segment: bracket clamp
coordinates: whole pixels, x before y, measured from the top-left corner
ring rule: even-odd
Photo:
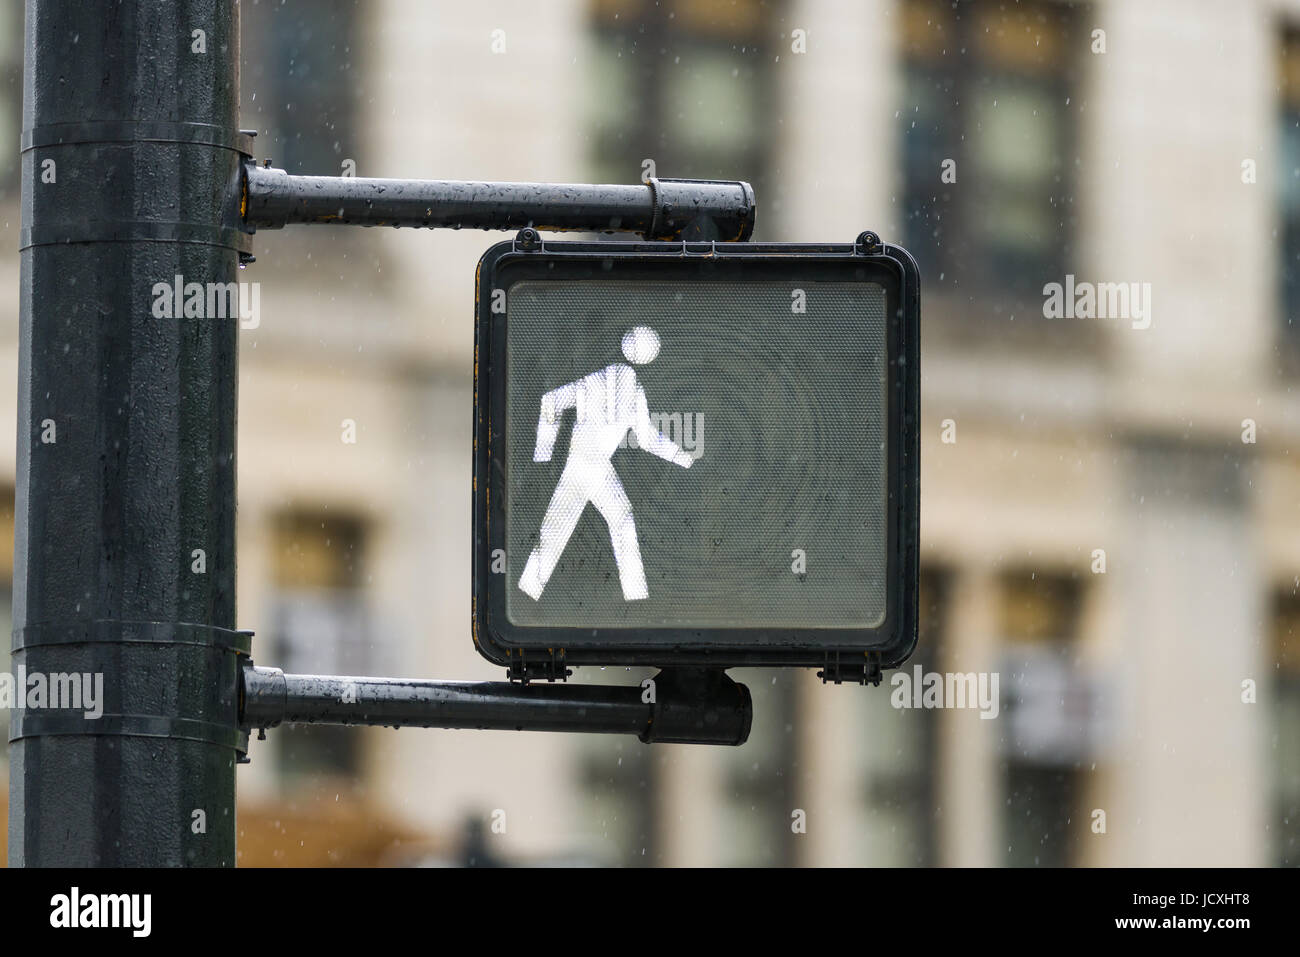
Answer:
[[[872,651],[864,652],[862,659],[857,659],[856,653],[836,651],[827,651],[822,670],[816,673],[823,683],[849,683],[879,685],[882,677],[882,669],[879,652]]]
[[[531,660],[527,657],[528,653],[523,649],[519,649],[516,654],[511,656],[507,671],[510,682],[526,685],[532,680],[540,679],[548,682],[565,681],[573,672],[565,664],[565,650],[550,648],[544,656],[534,652]]]

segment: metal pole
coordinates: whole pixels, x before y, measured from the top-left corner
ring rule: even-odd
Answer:
[[[27,0],[22,158],[21,304],[13,658],[17,675],[80,675],[84,693],[103,680],[97,707],[57,707],[31,699],[10,717],[9,863],[28,866],[233,865],[235,860],[235,763],[247,740],[238,725],[239,662],[248,638],[235,631],[235,429],[237,318],[212,316],[212,286],[237,280],[237,254],[250,248],[238,209],[241,163],[251,142],[237,131],[239,26],[236,0],[189,0],[185,3]],[[192,282],[206,293],[196,315],[164,300],[178,284],[188,300]]]
[[[529,227],[549,231],[621,231],[641,233],[645,238],[744,241],[751,236],[756,216],[754,192],[747,182],[651,179],[647,185],[600,185],[468,182],[289,175],[283,170],[249,164],[246,175],[245,220],[250,227],[277,228],[291,223],[442,228],[515,229]]]
[[[642,741],[739,745],[747,739],[753,714],[749,690],[715,669],[675,669],[663,671],[653,679],[653,686],[524,685],[505,682],[456,682],[367,677],[288,675],[275,668],[247,667],[244,672],[241,714],[244,728],[264,728],[286,723],[364,725],[636,734]]]

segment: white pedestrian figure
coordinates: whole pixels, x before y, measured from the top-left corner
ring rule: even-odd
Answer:
[[[631,504],[611,463],[611,455],[622,445],[629,429],[635,434],[638,446],[669,462],[689,469],[694,459],[651,424],[646,395],[631,365],[617,362],[543,395],[533,458],[536,463],[550,461],[564,411],[576,406],[577,414],[570,441],[568,458],[542,523],[538,543],[529,556],[518,586],[534,600],[539,599],[589,501],[607,521],[625,601],[649,597]],[[659,353],[660,337],[647,326],[636,326],[622,338],[622,352],[635,365],[649,364]]]

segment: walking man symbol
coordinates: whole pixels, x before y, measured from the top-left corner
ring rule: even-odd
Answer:
[[[648,598],[648,589],[630,502],[610,459],[631,429],[639,447],[669,462],[689,469],[694,458],[652,425],[646,395],[631,365],[617,362],[543,395],[533,461],[550,461],[565,410],[577,409],[567,460],[543,519],[538,543],[529,556],[519,582],[520,589],[538,601],[588,503],[595,505],[608,525],[625,601]],[[633,365],[646,365],[658,355],[661,339],[650,327],[636,326],[622,338],[622,352]]]

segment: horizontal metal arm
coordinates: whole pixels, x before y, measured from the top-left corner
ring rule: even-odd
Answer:
[[[643,741],[740,745],[749,737],[753,705],[747,688],[717,669],[672,669],[655,676],[652,696],[642,686],[601,686],[491,682],[458,682],[370,677],[287,675],[275,668],[248,666],[243,669],[240,724],[244,729],[267,728],[283,724],[327,724],[634,734]]]
[[[246,227],[276,228],[291,224],[319,223],[348,225],[444,228],[518,229],[528,227],[546,231],[633,231],[648,239],[746,241],[752,234],[756,214],[753,188],[746,182],[666,179],[651,178],[647,185],[602,185],[470,182],[289,175],[281,169],[246,164],[241,212]]]

